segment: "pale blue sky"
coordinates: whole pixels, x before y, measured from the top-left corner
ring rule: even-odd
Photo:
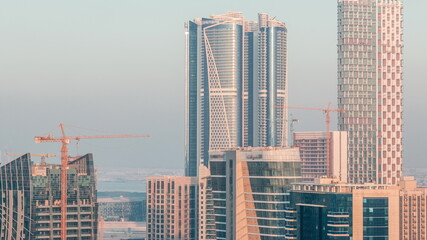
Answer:
[[[172,1],[112,0],[84,0],[62,1],[50,0],[24,1],[0,0],[0,149],[15,152],[59,152],[59,144],[33,144],[33,137],[50,132],[60,121],[67,124],[116,133],[148,133],[152,135],[152,139],[114,139],[82,141],[79,146],[79,153],[94,152],[97,165],[114,166],[133,166],[143,168],[183,168],[184,110],[184,20],[232,11],[242,11],[248,19],[256,20],[258,12],[266,12],[287,23],[289,35],[289,84],[290,106],[325,107],[329,101],[336,103],[336,0],[309,0],[303,1],[289,0],[241,1],[219,0],[213,1],[191,0]],[[426,42],[427,36],[427,0],[406,0],[405,5],[404,29],[405,53],[405,132],[404,137],[405,167],[427,167],[424,141],[427,131],[425,120],[427,116],[427,82]],[[302,121],[295,128],[299,131],[325,129],[323,114],[316,112],[294,111],[293,115]],[[80,130],[70,129],[70,134],[99,134]],[[71,154],[77,149],[71,144]]]

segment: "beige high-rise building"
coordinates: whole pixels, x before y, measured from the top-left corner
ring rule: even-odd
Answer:
[[[197,240],[198,225],[197,222],[197,197],[198,177],[165,176],[160,177],[149,177],[147,180],[147,240],[154,240],[177,239],[184,240]]]
[[[293,138],[294,146],[299,147],[300,151],[302,164],[301,169],[304,182],[314,182],[315,178],[328,177],[339,178],[342,182],[347,182],[347,132],[341,131],[332,131],[330,134],[330,161],[328,161],[326,132],[295,132]],[[327,176],[329,172],[330,176]]]
[[[401,0],[338,0],[338,107],[346,112],[338,113],[338,129],[349,133],[349,183],[359,183],[397,184],[402,175],[402,147],[403,80],[403,4]]]

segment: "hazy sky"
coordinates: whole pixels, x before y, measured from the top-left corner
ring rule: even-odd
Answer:
[[[182,168],[184,164],[184,21],[196,18],[233,11],[242,11],[247,19],[256,20],[258,12],[266,12],[287,23],[289,36],[289,92],[290,106],[325,107],[329,101],[336,103],[336,0],[266,0],[262,1],[242,0],[238,1],[226,0],[183,0],[155,1],[133,0],[80,0],[66,1],[48,0],[24,1],[0,0],[0,150],[18,153],[31,152],[36,153],[50,152],[59,153],[59,144],[34,144],[33,137],[51,132],[59,123],[100,130],[111,133],[147,133],[153,136],[149,139],[115,139],[81,140],[78,153],[93,152],[97,166],[122,166],[144,168]],[[404,165],[408,167],[427,167],[425,148],[427,105],[427,62],[425,58],[427,54],[427,0],[407,0],[405,4],[404,29],[405,54],[404,105]],[[324,117],[321,112],[301,111],[292,111],[293,115],[301,121],[296,127],[296,131],[325,130]],[[103,133],[69,128],[69,135],[95,135]],[[70,147],[72,155],[77,152],[73,143]]]

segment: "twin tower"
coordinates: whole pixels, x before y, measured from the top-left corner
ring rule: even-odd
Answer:
[[[208,164],[209,151],[224,149],[235,147],[256,146],[262,147],[271,146],[287,146],[287,110],[282,107],[287,105],[287,32],[285,23],[279,21],[266,14],[259,14],[259,22],[247,21],[239,12],[230,12],[223,15],[214,15],[209,18],[200,18],[187,22],[185,26],[186,48],[186,147],[186,176],[197,176],[197,170],[200,163]]]

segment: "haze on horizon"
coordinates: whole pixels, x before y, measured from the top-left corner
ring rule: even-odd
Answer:
[[[288,25],[289,99],[291,106],[326,107],[328,102],[336,103],[337,82],[336,73],[336,46],[337,42],[336,1],[293,1],[289,0],[253,1],[198,1],[194,0],[172,1],[104,1],[98,0],[61,2],[49,0],[31,2],[1,1],[0,16],[0,113],[0,150],[16,153],[59,153],[59,144],[34,144],[33,137],[49,133],[61,122],[70,125],[99,130],[114,134],[127,133],[136,134],[147,133],[151,135],[151,139],[115,139],[81,140],[78,149],[79,153],[93,152],[96,166],[148,168],[184,168],[184,20],[232,11],[242,11],[247,19],[256,20],[258,12],[267,12]],[[423,94],[427,86],[427,62],[423,57],[427,55],[426,0],[405,1],[404,30],[404,167],[427,167],[426,156],[423,145],[427,130],[424,120],[427,116],[427,95]],[[321,113],[308,111],[291,111],[293,117],[300,119],[296,131],[321,131],[325,130],[324,117]],[[69,128],[69,135],[96,135],[105,133],[87,131],[83,129]],[[72,144],[70,148],[72,154],[76,154],[76,147]]]

